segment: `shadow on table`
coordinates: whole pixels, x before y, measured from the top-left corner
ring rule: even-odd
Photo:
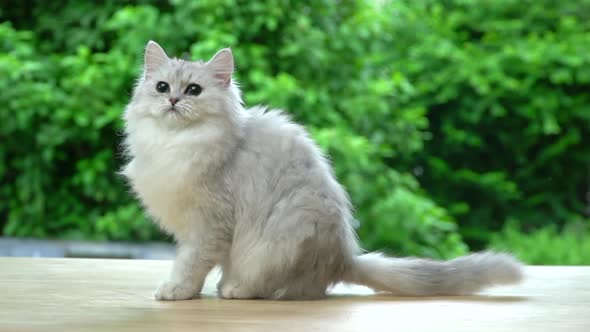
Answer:
[[[483,302],[496,303],[523,302],[529,300],[529,298],[525,296],[509,295],[477,295],[455,296],[440,296],[418,297],[393,296],[386,293],[378,293],[370,295],[356,294],[330,294],[326,300],[329,301],[341,301],[345,299],[352,301],[367,302],[383,301],[392,302],[424,302],[441,301],[464,302]]]

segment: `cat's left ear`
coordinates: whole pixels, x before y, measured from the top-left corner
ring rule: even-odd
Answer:
[[[229,48],[224,48],[216,53],[206,65],[213,70],[216,78],[222,83],[223,87],[228,87],[231,81],[232,76],[234,69],[234,61],[231,49]]]
[[[152,74],[162,65],[169,60],[169,58],[163,49],[154,41],[150,40],[147,45],[145,50],[144,67],[144,74],[146,78],[147,78]]]

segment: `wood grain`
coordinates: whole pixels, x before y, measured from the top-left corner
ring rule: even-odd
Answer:
[[[0,258],[0,331],[280,331],[534,331],[590,331],[590,267],[526,267],[526,282],[518,286],[497,288],[477,296],[422,298],[402,298],[376,294],[364,287],[338,285],[327,299],[319,301],[295,301],[289,302],[267,301],[223,300],[216,298],[215,285],[218,273],[214,272],[209,276],[201,299],[176,302],[156,302],[151,295],[153,290],[167,274],[171,264],[167,261],[75,259]]]

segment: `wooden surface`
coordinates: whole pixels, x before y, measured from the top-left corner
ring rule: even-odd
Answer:
[[[280,331],[548,331],[590,331],[590,267],[530,267],[526,269],[527,280],[520,286],[497,288],[476,296],[425,298],[398,298],[385,295],[373,295],[367,288],[338,286],[327,300],[293,302],[226,300],[217,299],[215,292],[216,272],[210,275],[201,299],[176,302],[157,302],[150,296],[157,285],[168,273],[171,263],[167,261],[121,260],[0,258],[0,331]]]

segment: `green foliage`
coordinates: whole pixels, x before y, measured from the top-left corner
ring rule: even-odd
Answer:
[[[584,143],[584,137],[590,137],[590,95],[584,92],[590,88],[590,54],[585,47],[590,41],[590,1],[550,1],[483,0],[479,1],[396,1],[393,7],[398,17],[393,23],[398,57],[393,63],[413,85],[413,97],[402,104],[427,107],[431,136],[416,160],[425,168],[420,182],[435,201],[446,207],[461,224],[461,232],[471,244],[480,247],[488,241],[491,231],[500,229],[507,219],[516,218],[527,228],[541,226],[550,220],[561,226],[588,213],[588,202],[585,198],[590,182],[590,145]]]
[[[526,263],[537,265],[590,265],[590,235],[588,227],[588,223],[578,223],[569,225],[560,232],[556,229],[555,225],[549,225],[531,232],[522,232],[519,228],[517,223],[508,223],[500,234],[495,234],[492,238],[491,247],[498,250],[510,251]]]
[[[266,104],[288,110],[296,120],[306,125],[333,162],[337,176],[349,192],[355,205],[361,239],[366,249],[387,249],[396,254],[449,258],[466,252],[465,238],[474,250],[485,246],[508,219],[518,219],[525,230],[555,222],[558,229],[574,220],[584,220],[585,197],[590,181],[590,148],[582,139],[590,135],[590,54],[584,48],[590,41],[590,1],[443,0],[345,1],[230,0],[114,1],[93,2],[77,1],[37,1],[11,3],[0,8],[0,131],[0,226],[3,235],[140,240],[165,238],[148,222],[117,172],[123,162],[120,152],[121,114],[141,64],[143,49],[148,39],[157,40],[169,53],[179,55],[189,50],[193,58],[209,58],[219,47],[233,47],[239,78],[247,105]],[[508,243],[515,248],[526,245],[526,238],[513,236]]]

